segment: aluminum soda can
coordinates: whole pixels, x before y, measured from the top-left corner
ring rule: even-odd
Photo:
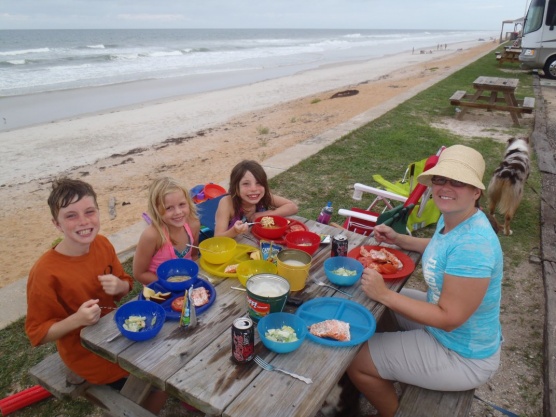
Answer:
[[[245,363],[251,361],[254,357],[254,328],[252,319],[248,317],[241,317],[234,320],[232,326],[232,359],[237,363]]]
[[[345,236],[340,234],[340,235],[333,236],[332,240],[331,251],[331,257],[340,256],[347,256],[348,250],[348,238]]]

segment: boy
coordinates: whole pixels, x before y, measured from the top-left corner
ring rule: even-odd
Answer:
[[[100,227],[100,217],[95,193],[91,186],[83,181],[63,178],[54,182],[48,201],[54,226],[64,235],[62,241],[42,255],[30,271],[27,287],[27,314],[25,330],[33,346],[55,341],[61,358],[71,371],[93,384],[110,384],[127,376],[127,371],[82,347],[80,340],[80,329],[94,324],[104,315],[112,311],[100,307],[115,307],[115,303],[131,290],[134,280],[125,273],[113,247],[106,237],[98,234]]]

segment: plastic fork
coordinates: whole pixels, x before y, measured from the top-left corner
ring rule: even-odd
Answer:
[[[322,286],[324,286],[335,290],[349,297],[349,298],[353,297],[353,295],[337,288],[333,286],[320,281],[315,281],[317,285]]]
[[[270,364],[265,361],[260,357],[259,356],[255,356],[254,360],[260,367],[266,370],[271,371],[278,371],[300,380],[306,383],[306,384],[310,384],[314,382],[309,378],[304,377],[294,373],[281,369]]]

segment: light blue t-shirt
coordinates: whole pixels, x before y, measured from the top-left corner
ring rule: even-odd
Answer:
[[[498,238],[484,213],[479,211],[446,234],[440,234],[445,225],[443,215],[438,222],[436,232],[425,250],[422,260],[424,279],[428,286],[427,301],[434,304],[438,304],[445,274],[469,278],[490,278],[490,282],[483,300],[478,308],[468,320],[458,328],[448,332],[434,327],[426,326],[427,331],[443,345],[466,358],[479,359],[489,357],[497,351],[501,341],[500,307],[501,297],[501,285],[503,277],[503,255]]]

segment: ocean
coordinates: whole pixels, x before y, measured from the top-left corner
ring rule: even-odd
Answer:
[[[320,66],[349,61],[363,60],[410,50],[433,49],[444,45],[496,36],[496,32],[412,30],[368,30],[230,29],[147,29],[141,30],[0,30],[0,95],[5,97],[78,88],[102,86],[146,80],[201,75],[213,75],[215,79],[244,72],[268,74],[263,78],[279,77]]]

